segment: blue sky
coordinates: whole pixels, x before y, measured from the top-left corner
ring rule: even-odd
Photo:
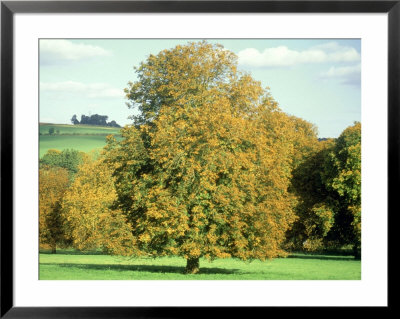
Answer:
[[[239,70],[248,72],[264,86],[268,86],[272,95],[277,101],[283,111],[302,118],[318,126],[319,137],[338,137],[343,130],[355,121],[361,121],[361,41],[357,39],[205,39],[210,42],[222,44],[225,48],[238,55]],[[69,123],[73,113],[78,116],[94,114],[107,115],[121,125],[130,124],[129,116],[135,111],[127,108],[123,90],[129,81],[135,81],[136,77],[133,67],[137,66],[151,54],[155,54],[164,49],[173,47],[178,44],[184,44],[194,39],[41,39],[40,47],[40,122],[57,123]]]

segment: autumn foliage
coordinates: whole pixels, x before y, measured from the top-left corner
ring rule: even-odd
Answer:
[[[66,193],[63,198],[62,205],[65,231],[69,236],[73,247],[80,250],[90,250],[101,249],[105,252],[120,255],[127,255],[131,254],[133,247],[133,239],[130,225],[120,211],[112,209],[113,204],[116,198],[116,193],[111,173],[101,159],[92,160],[88,157],[80,167],[79,171],[76,175],[72,184]]]
[[[40,246],[45,247],[50,247],[53,253],[56,253],[57,244],[61,245],[66,242],[66,239],[63,227],[64,221],[61,212],[61,202],[66,191],[69,185],[69,177],[67,169],[56,167],[42,167],[39,171],[39,238]]]
[[[119,208],[123,210],[132,224],[138,250],[146,252],[151,255],[180,255],[188,260],[187,272],[197,272],[198,258],[204,257],[209,259],[231,257],[262,260],[284,254],[281,247],[286,231],[295,219],[292,208],[295,198],[288,192],[294,148],[290,132],[294,128],[290,118],[280,110],[268,91],[246,74],[236,71],[236,56],[220,47],[202,42],[161,52],[158,56],[152,56],[137,69],[139,81],[130,85],[126,92],[133,105],[137,105],[141,113],[135,117],[137,126],[125,127],[122,131],[123,141],[110,140],[107,150],[108,162],[115,174]]]
[[[268,88],[264,88],[248,74],[237,71],[237,56],[219,45],[214,45],[203,41],[173,48],[150,56],[136,68],[137,81],[129,83],[125,91],[129,107],[136,111],[132,116],[134,123],[121,129],[122,140],[109,136],[102,154],[96,158],[82,157],[70,186],[66,189],[68,175],[60,169],[49,186],[49,172],[41,174],[41,194],[51,188],[52,196],[41,201],[41,241],[56,242],[57,232],[49,236],[45,226],[53,211],[63,222],[62,228],[65,236],[75,248],[82,250],[97,249],[116,255],[181,256],[187,260],[186,273],[199,272],[199,258],[209,259],[234,257],[246,260],[271,258],[286,255],[285,249],[317,249],[333,241],[341,244],[350,243],[360,248],[361,197],[360,152],[361,127],[359,123],[345,130],[337,140],[318,141],[316,127],[305,120],[284,113],[270,94]]]

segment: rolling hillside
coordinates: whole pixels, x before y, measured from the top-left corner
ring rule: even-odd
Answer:
[[[39,156],[41,157],[50,149],[56,149],[60,150],[67,149],[75,149],[81,151],[88,152],[92,150],[102,148],[106,143],[106,136],[112,134],[119,138],[120,128],[83,125],[54,124],[46,123],[40,123],[39,128]],[[54,130],[54,134],[49,134],[49,131],[53,128]]]

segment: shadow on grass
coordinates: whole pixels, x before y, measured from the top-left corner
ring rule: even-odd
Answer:
[[[324,260],[346,261],[352,261],[357,260],[353,257],[355,256],[342,256],[316,255],[310,255],[298,254],[295,254],[287,256],[287,258],[304,259]]]
[[[169,273],[184,274],[185,267],[174,266],[152,265],[129,265],[107,264],[85,264],[65,263],[61,264],[57,263],[42,263],[39,265],[49,265],[62,267],[69,268],[77,268],[87,270],[99,270],[104,271],[108,270],[119,271],[136,271],[140,272],[163,273]],[[240,269],[212,268],[201,267],[198,274],[234,274]]]
[[[107,254],[101,251],[85,251],[67,250],[61,250],[63,249],[57,250],[56,254],[53,254],[51,250],[42,250],[41,248],[40,253],[40,254],[44,254],[63,255],[107,255]]]

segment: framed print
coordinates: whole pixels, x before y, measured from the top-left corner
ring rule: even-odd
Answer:
[[[311,307],[377,307],[389,310],[389,217],[398,210],[399,154],[400,1],[1,1],[1,318],[57,317],[100,318],[157,317],[187,317],[194,313],[222,315],[228,306],[243,314],[261,307],[281,307],[285,310],[309,311]]]

